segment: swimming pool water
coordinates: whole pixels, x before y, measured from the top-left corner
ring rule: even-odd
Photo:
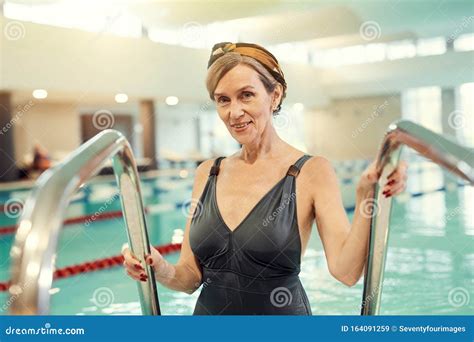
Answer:
[[[472,212],[474,191],[472,187],[449,187],[443,191],[430,192],[416,197],[402,197],[394,202],[381,309],[381,314],[394,315],[440,314],[453,315],[474,315],[474,221]],[[138,298],[137,286],[125,273],[121,266],[88,273],[54,281],[51,300],[51,314],[84,315],[141,314]],[[314,315],[360,315],[363,280],[352,287],[347,287],[336,280],[329,274],[321,242],[315,226],[303,260],[301,278],[311,304]],[[62,231],[58,247],[56,264],[58,268],[119,254],[122,243],[126,241],[125,226],[122,217],[93,222],[88,226],[81,224],[68,225]],[[182,210],[170,204],[186,201],[191,195],[190,180],[181,181],[164,179],[144,181],[145,204],[157,210],[150,210],[147,216],[150,238],[153,245],[166,244],[171,241],[175,229],[184,227],[186,217]],[[191,315],[200,290],[191,295],[172,291],[158,285],[161,308],[164,315]],[[110,198],[115,193],[111,184],[97,184],[88,201],[80,200],[69,205],[68,216],[75,216],[93,213],[104,206],[104,199]],[[0,235],[0,283],[9,279],[9,252],[14,235]],[[8,299],[7,292],[0,292],[0,314],[7,314],[7,308],[4,304]],[[432,189],[436,182],[443,182],[443,174],[438,170],[429,183]],[[13,224],[16,220],[0,214],[0,227]],[[121,209],[117,198],[107,205],[106,211]],[[177,262],[178,253],[165,256],[171,262]],[[7,198],[10,194],[2,193],[0,197]]]

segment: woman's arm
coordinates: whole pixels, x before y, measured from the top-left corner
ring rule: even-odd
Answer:
[[[313,191],[313,202],[318,230],[324,247],[330,273],[337,279],[348,286],[356,284],[363,272],[367,256],[371,211],[373,204],[372,200],[374,191],[374,186],[378,179],[374,162],[365,170],[357,186],[356,195],[356,203],[352,225],[350,223],[344,208],[336,174],[329,161],[320,157],[310,159],[311,187]],[[406,163],[402,162],[399,166],[387,179],[387,184],[382,191],[389,196],[396,195],[404,190],[406,177]]]
[[[146,262],[154,268],[157,281],[169,288],[173,290],[185,292],[191,294],[200,286],[202,276],[199,264],[191,249],[189,241],[189,233],[192,214],[203,191],[207,180],[210,169],[213,164],[214,160],[207,160],[199,165],[196,170],[192,196],[190,212],[187,219],[180,255],[178,262],[174,265],[168,262],[156,249],[152,248],[151,255],[146,256]],[[139,262],[133,255],[130,250],[127,248],[122,251],[125,259],[124,265],[126,266],[127,272],[134,279],[139,280],[144,272],[143,268]]]

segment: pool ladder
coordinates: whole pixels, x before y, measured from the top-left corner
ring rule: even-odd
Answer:
[[[32,192],[25,203],[11,252],[12,266],[12,280],[9,288],[10,296],[10,313],[16,315],[45,315],[49,313],[50,293],[53,278],[55,258],[59,234],[63,224],[66,210],[73,194],[92,177],[97,174],[107,160],[113,159],[113,168],[118,185],[130,248],[138,258],[144,261],[144,255],[150,253],[150,248],[145,215],[136,163],[130,146],[126,138],[117,130],[104,130],[82,145],[59,164],[43,173],[38,179]],[[143,262],[149,280],[145,282],[137,282],[142,314],[147,315],[161,315],[153,269]]]
[[[380,309],[382,290],[390,224],[390,216],[392,205],[392,197],[385,198],[379,190],[384,186],[386,178],[398,165],[402,148],[405,145],[427,158],[470,183],[474,185],[474,150],[460,145],[413,122],[403,120],[391,124],[384,138],[377,156],[376,166],[380,176],[375,188],[373,201],[370,205],[372,209],[372,213],[368,255],[365,270],[364,285],[361,309],[361,315],[379,315]]]
[[[11,314],[48,314],[55,256],[58,238],[67,207],[73,194],[89,179],[98,173],[101,167],[108,159],[113,158],[113,166],[118,185],[131,250],[143,261],[144,255],[150,253],[150,248],[137,168],[130,145],[122,134],[114,130],[105,130],[82,145],[60,164],[42,174],[25,204],[11,253],[12,261],[12,281],[9,289],[11,297],[9,301]],[[392,203],[392,197],[384,198],[379,191],[386,176],[392,172],[398,164],[402,147],[405,145],[474,185],[474,150],[462,146],[416,124],[409,121],[399,121],[390,125],[377,156],[377,169],[380,175],[379,183],[375,187],[368,254],[366,266],[361,311],[361,315],[375,315],[379,313],[380,307]],[[145,266],[149,281],[137,283],[142,311],[144,315],[161,315],[155,279],[149,266]]]

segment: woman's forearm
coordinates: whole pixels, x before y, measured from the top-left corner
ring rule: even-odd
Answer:
[[[351,229],[343,243],[340,254],[339,254],[336,267],[337,271],[338,279],[347,285],[352,286],[360,279],[366,262],[371,218],[371,211],[373,207],[373,189],[360,189],[358,186],[356,193],[356,204]]]
[[[178,291],[185,292],[191,294],[199,287],[200,283],[200,276],[189,267],[185,264],[178,264],[174,265],[170,263],[163,258],[159,264],[155,266],[155,274],[156,280],[165,286],[173,290]]]

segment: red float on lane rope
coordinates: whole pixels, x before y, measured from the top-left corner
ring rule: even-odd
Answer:
[[[86,273],[103,269],[111,268],[112,267],[122,265],[124,259],[122,255],[118,255],[110,257],[96,260],[75,265],[68,266],[58,269],[54,273],[53,278],[54,280],[58,279],[65,278],[83,273]],[[164,255],[179,251],[181,248],[181,243],[175,244],[170,244],[154,246],[162,255]],[[5,282],[0,282],[0,292],[8,291],[10,285],[10,281]]]

